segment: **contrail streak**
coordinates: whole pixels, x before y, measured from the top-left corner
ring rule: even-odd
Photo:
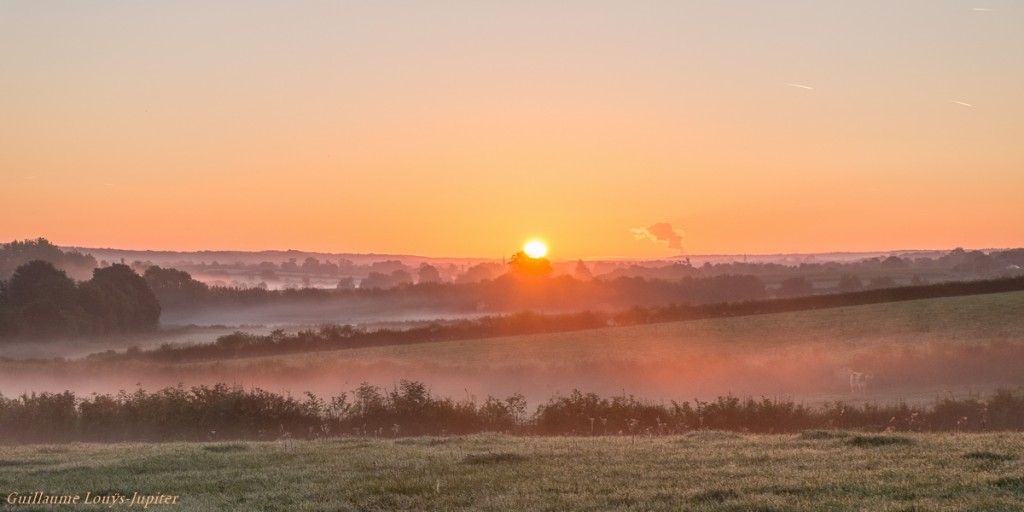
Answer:
[[[953,103],[964,106],[969,107],[973,107],[973,105],[968,103],[954,100],[951,100]]]
[[[787,83],[786,85],[794,87],[799,88],[810,90],[812,90],[815,88],[808,86],[804,85],[795,83]]]

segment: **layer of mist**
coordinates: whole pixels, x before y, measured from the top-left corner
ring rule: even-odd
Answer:
[[[141,388],[150,390],[181,384],[188,386],[221,382],[285,393],[313,392],[322,395],[337,394],[364,382],[388,388],[402,379],[431,383],[433,392],[448,396],[504,396],[521,392],[531,403],[578,389],[605,395],[629,394],[655,400],[708,399],[723,395],[787,398],[817,403],[825,400],[926,401],[952,393],[960,395],[1024,385],[1024,346],[1008,343],[967,345],[937,342],[924,345],[876,346],[838,350],[826,343],[759,350],[700,349],[618,358],[586,354],[543,362],[529,358],[517,359],[504,358],[481,364],[476,360],[418,360],[417,351],[393,349],[387,354],[370,350],[339,351],[284,359],[259,359],[183,365],[165,365],[131,362],[109,365],[94,361],[0,363],[0,392],[8,397],[34,391],[114,392]],[[851,370],[874,375],[863,391],[851,388],[849,374]]]

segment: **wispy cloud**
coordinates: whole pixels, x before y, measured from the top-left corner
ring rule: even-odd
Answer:
[[[954,100],[951,100],[953,104],[954,103],[963,106],[969,107],[973,107],[973,105],[968,103]]]
[[[994,9],[988,8],[981,8],[975,7],[977,8],[972,8],[972,11],[982,11],[986,12],[990,11],[994,11]]]
[[[671,224],[663,222],[659,222],[643,228],[635,228],[631,229],[636,239],[640,240],[645,239],[649,239],[657,243],[662,243],[666,244],[667,248],[677,250],[681,253],[684,253],[683,240],[683,231],[674,229]]]
[[[805,85],[796,83],[787,83],[786,85],[793,87],[809,90],[814,90],[814,88],[810,86]]]

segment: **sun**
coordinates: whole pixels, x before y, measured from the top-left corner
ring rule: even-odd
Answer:
[[[548,251],[546,244],[538,240],[533,240],[526,243],[523,249],[527,256],[535,259],[544,257]]]

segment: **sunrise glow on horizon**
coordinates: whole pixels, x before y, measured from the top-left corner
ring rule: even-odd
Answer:
[[[535,258],[543,258],[548,254],[548,250],[547,246],[544,242],[537,240],[532,240],[525,245],[523,250],[528,257]]]
[[[1024,203],[1018,197],[1024,188],[1024,3],[1009,0],[822,3],[811,1],[477,3],[465,1],[348,3],[322,0],[293,4],[262,2],[6,2],[0,5],[0,242],[41,236],[63,246],[167,250],[305,250],[309,251],[502,258],[535,236],[557,243],[558,258],[668,258],[685,254],[738,254],[1016,247],[1024,245]]]

